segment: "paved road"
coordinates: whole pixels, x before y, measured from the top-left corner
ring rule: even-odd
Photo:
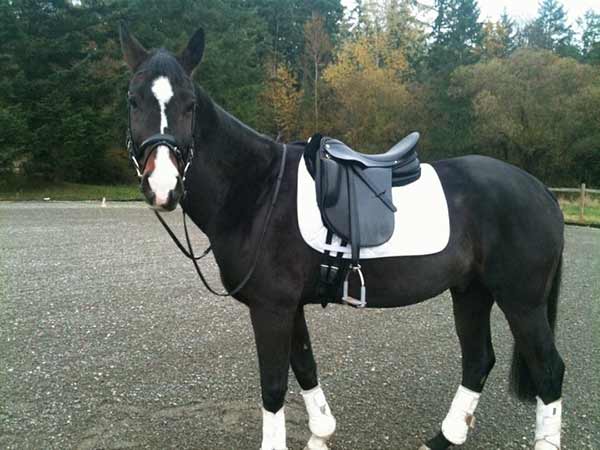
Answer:
[[[260,408],[256,356],[246,308],[230,299],[220,300],[205,293],[193,273],[147,209],[134,203],[99,208],[97,204],[0,203],[0,449],[95,449],[100,448],[255,449],[259,448]],[[424,304],[394,311],[357,311],[344,307],[307,308],[323,386],[339,424],[332,449],[416,449],[421,440],[436,432],[460,379],[460,358],[447,294]],[[558,344],[568,367],[565,389],[564,449],[600,449],[600,230],[569,227],[567,231],[564,286],[560,309]],[[478,426],[463,449],[528,449],[535,421],[534,407],[520,404],[507,396],[507,377],[512,343],[505,320],[496,308],[493,318],[493,334],[498,361],[478,410]],[[298,386],[292,382],[287,404],[289,449],[301,449],[309,435]],[[216,265],[208,263],[211,281],[218,281]],[[198,248],[206,241],[198,234]]]

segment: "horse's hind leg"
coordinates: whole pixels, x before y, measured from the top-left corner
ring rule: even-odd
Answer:
[[[529,311],[520,308],[512,310],[506,306],[502,308],[506,316],[515,339],[515,351],[525,360],[526,366],[517,369],[521,371],[520,377],[512,381],[528,384],[526,380],[530,378],[533,385],[533,393],[537,398],[535,450],[555,450],[560,449],[561,417],[562,409],[562,386],[565,366],[555,346],[552,329],[548,319],[547,304],[543,304]],[[526,390],[522,385],[520,391],[522,400],[528,398],[522,393]],[[512,387],[519,393],[518,387]]]
[[[462,352],[462,381],[455,395],[448,413],[442,424],[441,431],[432,439],[428,441],[421,449],[444,450],[453,445],[462,445],[466,440],[469,428],[473,423],[473,415],[486,380],[495,363],[495,357],[491,339],[490,322],[490,312],[494,301],[489,291],[477,281],[473,281],[465,290],[451,289],[456,329]]]
[[[335,431],[336,423],[318,381],[316,364],[312,350],[310,339],[302,307],[300,306],[294,320],[294,329],[292,339],[291,364],[295,375],[302,389],[302,394],[309,417],[309,428],[312,434],[307,445],[306,450],[325,450],[329,447],[325,444]]]

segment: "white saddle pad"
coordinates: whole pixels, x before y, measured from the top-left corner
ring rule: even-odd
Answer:
[[[448,245],[450,234],[450,227],[447,203],[441,182],[434,168],[428,164],[421,164],[421,175],[418,180],[408,185],[392,189],[393,202],[396,207],[394,232],[390,240],[379,246],[361,248],[360,258],[365,259],[404,256],[414,256],[432,254],[442,251]],[[343,258],[351,258],[350,246],[341,247],[341,238],[334,236],[331,246],[326,244],[327,230],[323,222],[318,208],[315,183],[307,169],[303,157],[299,164],[298,177],[297,210],[299,228],[304,241],[312,248],[322,253],[326,250],[344,253]]]

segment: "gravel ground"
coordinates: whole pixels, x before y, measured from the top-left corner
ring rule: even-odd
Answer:
[[[190,263],[180,254],[146,207],[139,204],[110,204],[105,209],[94,203],[0,203],[0,449],[96,449],[100,448],[257,449],[260,444],[260,393],[254,344],[246,307],[230,299],[219,299],[207,294],[196,278]],[[362,311],[341,307],[309,307],[307,312],[322,383],[339,425],[331,449],[415,449],[438,429],[460,380],[460,356],[447,293],[429,302],[405,309]],[[564,449],[600,449],[600,230],[568,227],[557,344],[568,366],[564,392]],[[531,446],[536,408],[516,402],[507,395],[507,378],[512,342],[505,319],[495,307],[493,318],[493,332],[498,363],[491,375],[478,410],[476,428],[462,449],[522,449]],[[302,449],[309,435],[298,385],[292,380],[286,406],[289,449]],[[204,263],[214,284],[219,280],[215,263]],[[207,241],[197,232],[197,249]]]

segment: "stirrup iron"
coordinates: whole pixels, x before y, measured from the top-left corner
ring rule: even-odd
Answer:
[[[363,275],[361,270],[361,266],[359,264],[355,265],[350,266],[343,283],[343,291],[342,302],[354,307],[359,308],[364,308],[366,305],[366,288]],[[360,300],[353,297],[348,294],[349,288],[349,281],[350,275],[355,272],[358,273],[361,285],[360,290]]]

